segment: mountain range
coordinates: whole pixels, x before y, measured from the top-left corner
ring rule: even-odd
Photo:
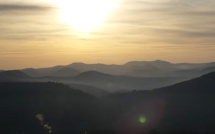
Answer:
[[[178,71],[184,71],[183,77],[184,76],[189,77],[191,78],[199,76],[206,72],[207,74],[209,70],[204,70],[211,67],[215,67],[215,62],[207,63],[176,63],[176,64],[165,61],[159,60],[155,60],[157,61],[133,61],[126,63],[122,65],[115,65],[97,64],[93,64],[75,63],[68,65],[62,66],[58,66],[47,68],[35,69],[31,68],[20,70],[23,72],[29,75],[29,76],[38,77],[51,76],[58,77],[58,76],[62,77],[75,76],[81,73],[89,71],[96,71],[107,74],[114,75],[125,75],[139,77],[169,77],[167,76],[175,77],[181,77],[180,75],[178,76]],[[193,71],[197,71],[195,72],[191,72]],[[198,74],[196,73],[198,71]],[[188,74],[185,73],[187,72]]]
[[[94,71],[83,72],[76,76],[70,77],[32,77],[18,70],[13,70],[15,71],[8,71],[0,72],[0,81],[4,81],[4,82],[8,81],[37,82],[51,82],[49,81],[63,83],[69,85],[74,88],[79,87],[79,89],[88,93],[96,93],[94,94],[97,95],[101,94],[100,95],[108,93],[121,92],[125,92],[135,90],[150,90],[155,88],[167,86],[184,80],[186,78],[165,77],[145,77],[147,78],[141,77],[123,76],[119,75],[115,75],[105,74],[100,72]],[[87,90],[91,89],[91,91],[90,92],[85,90],[87,85]]]
[[[157,88],[168,86],[174,84],[197,77],[215,71],[215,62],[207,63],[200,63],[196,64],[192,63],[179,63],[175,64],[165,61],[157,60],[155,61],[132,61],[122,65],[116,65],[94,64],[74,63],[69,65],[63,66],[57,66],[48,68],[44,68],[36,69],[30,68],[19,70],[4,71],[0,72],[0,81],[12,81],[35,82],[58,82],[63,83],[69,85],[74,88],[78,88],[84,92],[93,94],[97,96],[105,95],[109,93],[120,92],[126,92],[134,90],[151,90]]]
[[[203,134],[207,133],[211,134],[215,133],[214,125],[215,123],[215,110],[214,106],[215,98],[215,73],[210,73],[199,77],[169,86],[148,91],[136,91],[121,93],[110,94],[102,97],[95,97],[78,90],[76,90],[64,84],[49,82],[0,82],[0,102],[1,106],[0,117],[0,133],[19,133],[46,134],[50,133],[57,134],[71,134],[69,133],[80,134],[86,133],[93,134],[141,134],[145,133],[152,134]]]
[[[0,72],[0,81],[23,81],[31,79],[31,77],[24,73],[20,71],[16,70],[11,70],[13,71],[4,71]]]

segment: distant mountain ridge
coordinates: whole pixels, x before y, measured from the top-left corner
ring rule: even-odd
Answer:
[[[29,79],[27,80],[31,79],[31,77],[24,73],[18,70],[13,70],[9,71],[4,71],[0,72],[0,81],[15,81],[13,80],[17,81],[25,80]]]
[[[128,62],[122,65],[117,65],[111,64],[113,65],[99,64],[93,64],[77,63],[73,63],[68,65],[62,66],[57,66],[48,68],[44,68],[36,69],[31,68],[20,70],[23,72],[33,77],[42,77],[47,76],[60,77],[64,77],[75,76],[81,73],[89,71],[96,71],[112,75],[125,75],[139,77],[164,77],[171,76],[178,77],[178,75],[176,72],[184,71],[184,76],[187,77],[193,78],[204,74],[206,72],[202,71],[202,70],[209,67],[215,67],[215,63],[214,62],[208,63],[172,63],[165,61],[160,60],[156,60],[154,61],[134,61]],[[197,73],[192,70],[196,70],[199,71],[198,75]],[[180,74],[179,77],[181,77]]]
[[[71,88],[76,89],[88,94],[98,97],[102,97],[107,95],[111,93],[107,91],[107,90],[92,86],[81,84],[68,84]]]
[[[75,63],[65,66],[57,66],[49,68],[45,68],[37,69],[29,68],[21,70],[11,71],[6,71],[0,72],[0,81],[27,81],[48,82],[50,81],[55,82],[59,82],[70,85],[75,85],[82,88],[84,88],[79,90],[86,91],[86,86],[90,87],[91,91],[95,93],[95,95],[104,94],[107,92],[127,92],[133,90],[150,90],[171,85],[180,82],[197,77],[215,71],[215,62],[207,63],[199,63],[195,64],[191,63],[179,63],[175,64],[168,62],[160,60],[155,61],[132,61],[122,65],[116,65],[94,64]],[[100,93],[99,88],[101,91]]]
[[[111,75],[96,71],[89,71],[81,73],[75,76],[62,77],[60,76],[35,77],[31,77],[20,71],[16,70],[17,71],[9,71],[1,72],[0,75],[0,83],[1,81],[8,82],[6,81],[38,82],[58,82],[63,83],[75,88],[80,88],[78,89],[87,93],[90,93],[97,96],[101,96],[107,94],[115,92],[127,92],[133,90],[150,90],[152,89],[166,86],[180,82],[184,80],[184,78],[166,77],[146,77],[148,78],[140,77],[135,77],[123,75]],[[89,90],[86,89],[88,88]]]
[[[21,70],[23,72],[29,75],[29,76],[36,77],[51,76],[59,77],[63,77],[74,76],[80,73],[80,72],[75,69],[65,66],[54,66],[56,67],[46,68],[37,69],[29,68]]]
[[[88,85],[101,88],[113,93],[114,92],[120,92],[136,90],[148,90],[160,87],[162,87],[177,83],[177,82],[182,81],[185,79],[183,78],[165,77],[155,77],[157,78],[151,77],[146,77],[148,78],[140,77],[135,77],[123,75],[115,75],[105,74],[100,72],[94,71],[87,71],[89,72],[84,72],[76,76],[70,78],[71,82],[76,82],[80,84]]]
[[[14,74],[12,76],[4,71],[0,73],[5,73],[10,76],[0,76],[0,81],[29,81],[48,82],[48,81],[64,83],[70,85],[78,85],[84,89],[89,86],[92,91],[100,91],[97,89],[103,89],[109,92],[125,92],[133,90],[151,90],[157,88],[163,87],[184,81],[190,79],[215,71],[215,62],[207,63],[171,63],[166,61],[158,60],[154,61],[133,61],[120,65],[93,64],[77,63],[73,63],[69,65],[63,66],[58,66],[47,68],[43,68],[37,69],[29,68],[18,71],[23,74],[18,77]]]

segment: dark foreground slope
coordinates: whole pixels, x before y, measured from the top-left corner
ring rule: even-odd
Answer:
[[[1,83],[0,85],[1,105],[2,109],[0,114],[1,118],[0,122],[1,124],[1,133],[30,133],[41,134],[51,132],[54,134],[82,134],[86,133],[91,134],[160,134],[196,134],[215,133],[215,110],[214,106],[215,102],[215,73],[211,73],[201,77],[188,81],[164,88],[157,89],[152,91],[134,91],[129,93],[115,94],[100,98],[95,98],[91,96],[75,90],[61,84],[51,83]]]
[[[177,133],[181,134],[188,133],[215,133],[215,94],[215,73],[211,73],[201,77],[171,86],[154,90],[155,91],[136,91],[130,93],[120,94],[112,96],[118,107],[122,106],[121,112],[120,114],[122,119],[123,120],[119,123],[121,127],[120,132],[132,134],[133,133],[140,133],[144,132],[155,133]],[[136,121],[142,117],[144,117],[146,121],[142,124]]]
[[[192,131],[199,131],[197,132],[206,131],[211,131],[215,134],[215,106],[214,108],[215,102],[215,73],[211,73],[201,77],[188,81],[174,85],[169,87],[158,89],[154,91],[156,95],[164,97],[166,102],[166,111],[163,117],[162,123],[160,123],[161,128],[165,128],[169,129],[170,128],[174,130],[180,130],[181,128]]]
[[[47,134],[49,131],[57,134],[78,133],[82,131],[87,128],[88,124],[94,124],[92,122],[93,113],[94,112],[90,111],[94,109],[91,104],[94,100],[94,97],[83,93],[77,90],[74,90],[62,84],[54,83],[0,83],[0,104],[1,108],[0,113],[0,133],[3,134]],[[91,112],[92,114],[86,114]]]

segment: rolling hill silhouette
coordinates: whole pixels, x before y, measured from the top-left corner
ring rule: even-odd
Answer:
[[[72,84],[80,85],[79,86],[80,89],[82,84],[83,91],[87,91],[85,90],[85,86],[90,86],[92,91],[92,87],[94,87],[95,91],[100,91],[97,89],[103,89],[109,92],[125,92],[133,90],[151,90],[151,89],[163,87],[187,80],[196,77],[198,77],[204,74],[214,71],[214,63],[200,63],[196,64],[192,63],[179,63],[175,64],[168,62],[160,60],[154,61],[132,61],[127,63],[123,65],[116,65],[94,64],[75,63],[65,66],[57,66],[48,68],[35,69],[31,68],[20,70],[33,78],[29,78],[22,76],[18,77],[14,74],[15,75],[5,74],[0,80],[3,81],[28,81],[49,82],[47,81],[59,82],[71,85]]]
[[[201,70],[201,72],[203,72],[205,74],[212,72],[215,72],[215,67],[208,67]]]
[[[209,73],[198,78],[184,82],[171,86],[168,87],[155,90],[155,92],[162,96],[165,96],[167,102],[168,102],[166,111],[163,122],[161,125],[162,129],[164,125],[168,129],[171,128],[175,130],[186,129],[192,131],[200,132],[205,131],[209,131],[215,132],[213,125],[215,122],[214,118],[215,108],[213,107],[215,100],[215,73]]]
[[[98,97],[100,97],[110,94],[107,90],[92,86],[81,84],[68,84],[70,87],[75,89],[80,90],[85,93]]]
[[[82,84],[89,85],[105,89],[110,92],[133,91],[132,90],[136,89],[137,90],[148,90],[160,87],[169,86],[167,85],[178,83],[176,82],[180,81],[178,78],[171,77],[161,78],[147,78],[135,77],[127,76],[113,75],[105,74],[100,72],[94,71],[89,71],[80,74],[70,79],[74,82],[76,82]],[[183,79],[181,79],[182,82]]]
[[[111,64],[113,65],[99,64],[93,64],[77,63],[73,63],[69,65],[62,66],[58,66],[47,68],[43,68],[37,69],[29,68],[21,70],[23,72],[30,76],[35,77],[45,77],[49,76],[54,77],[72,77],[84,72],[93,71],[101,72],[101,73],[113,75],[124,75],[136,77],[181,77],[194,78],[210,72],[201,71],[203,70],[210,67],[215,67],[215,66],[214,62],[208,63],[172,63],[165,61],[160,60],[156,60],[154,61],[133,61],[126,63],[122,65],[117,65]]]
[[[29,75],[29,76],[36,77],[50,76],[57,77],[63,77],[74,76],[80,73],[80,72],[75,69],[65,66],[54,66],[56,67],[46,68],[37,69],[29,68],[21,70],[23,72]]]
[[[215,131],[214,127],[215,121],[215,109],[213,105],[215,104],[215,73],[211,73],[194,79],[170,86],[158,89],[151,91],[136,91],[129,93],[115,95],[110,99],[114,99],[116,103],[117,101],[119,106],[124,105],[121,115],[126,111],[130,111],[130,117],[119,123],[127,122],[127,129],[122,132],[131,131],[138,133],[144,131],[146,132],[151,131],[159,133],[194,133],[214,133]],[[134,126],[130,123],[133,119],[138,114],[143,116],[150,121],[141,127]]]
[[[141,134],[145,133],[154,134],[158,133],[165,134],[178,134],[185,133],[194,134],[215,133],[214,125],[215,123],[215,110],[214,106],[215,100],[215,73],[210,73],[200,77],[170,86],[149,91],[135,91],[127,93],[119,93],[97,98],[66,86],[58,83],[16,83],[12,82],[8,83],[0,83],[0,99],[1,109],[0,114],[1,118],[0,122],[1,126],[0,133],[40,133],[44,134],[50,132],[57,134],[68,134],[73,133],[80,134],[85,133],[94,134],[98,134],[102,133],[107,134]],[[89,72],[82,75],[81,76],[88,74],[95,75],[94,72]],[[96,76],[101,74],[96,72]]]
[[[0,81],[15,81],[30,80],[31,78],[31,77],[24,73],[20,71],[16,70],[11,70],[13,71],[4,71],[0,72]]]
[[[27,133],[36,134],[47,134],[50,132],[62,134],[79,132],[87,128],[89,126],[86,124],[92,124],[93,113],[91,110],[95,108],[90,104],[94,101],[94,97],[77,90],[68,87],[62,84],[56,83],[25,83],[23,82],[19,83],[5,82],[0,84],[0,103],[1,107],[0,114],[1,119],[0,122],[0,133],[4,134],[9,133],[20,133],[29,134]]]
[[[107,79],[114,77],[112,75],[106,74],[96,71],[86,71],[88,72],[84,72],[74,77],[75,80],[85,81],[94,80],[92,81],[96,80],[94,81],[101,80],[106,80],[104,81],[109,80]]]

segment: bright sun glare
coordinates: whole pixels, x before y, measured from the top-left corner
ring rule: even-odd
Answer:
[[[50,0],[60,8],[60,20],[69,25],[71,25],[74,30],[78,32],[82,32],[85,33],[90,32],[94,30],[98,27],[102,25],[104,21],[107,17],[111,10],[117,5],[119,0]]]

